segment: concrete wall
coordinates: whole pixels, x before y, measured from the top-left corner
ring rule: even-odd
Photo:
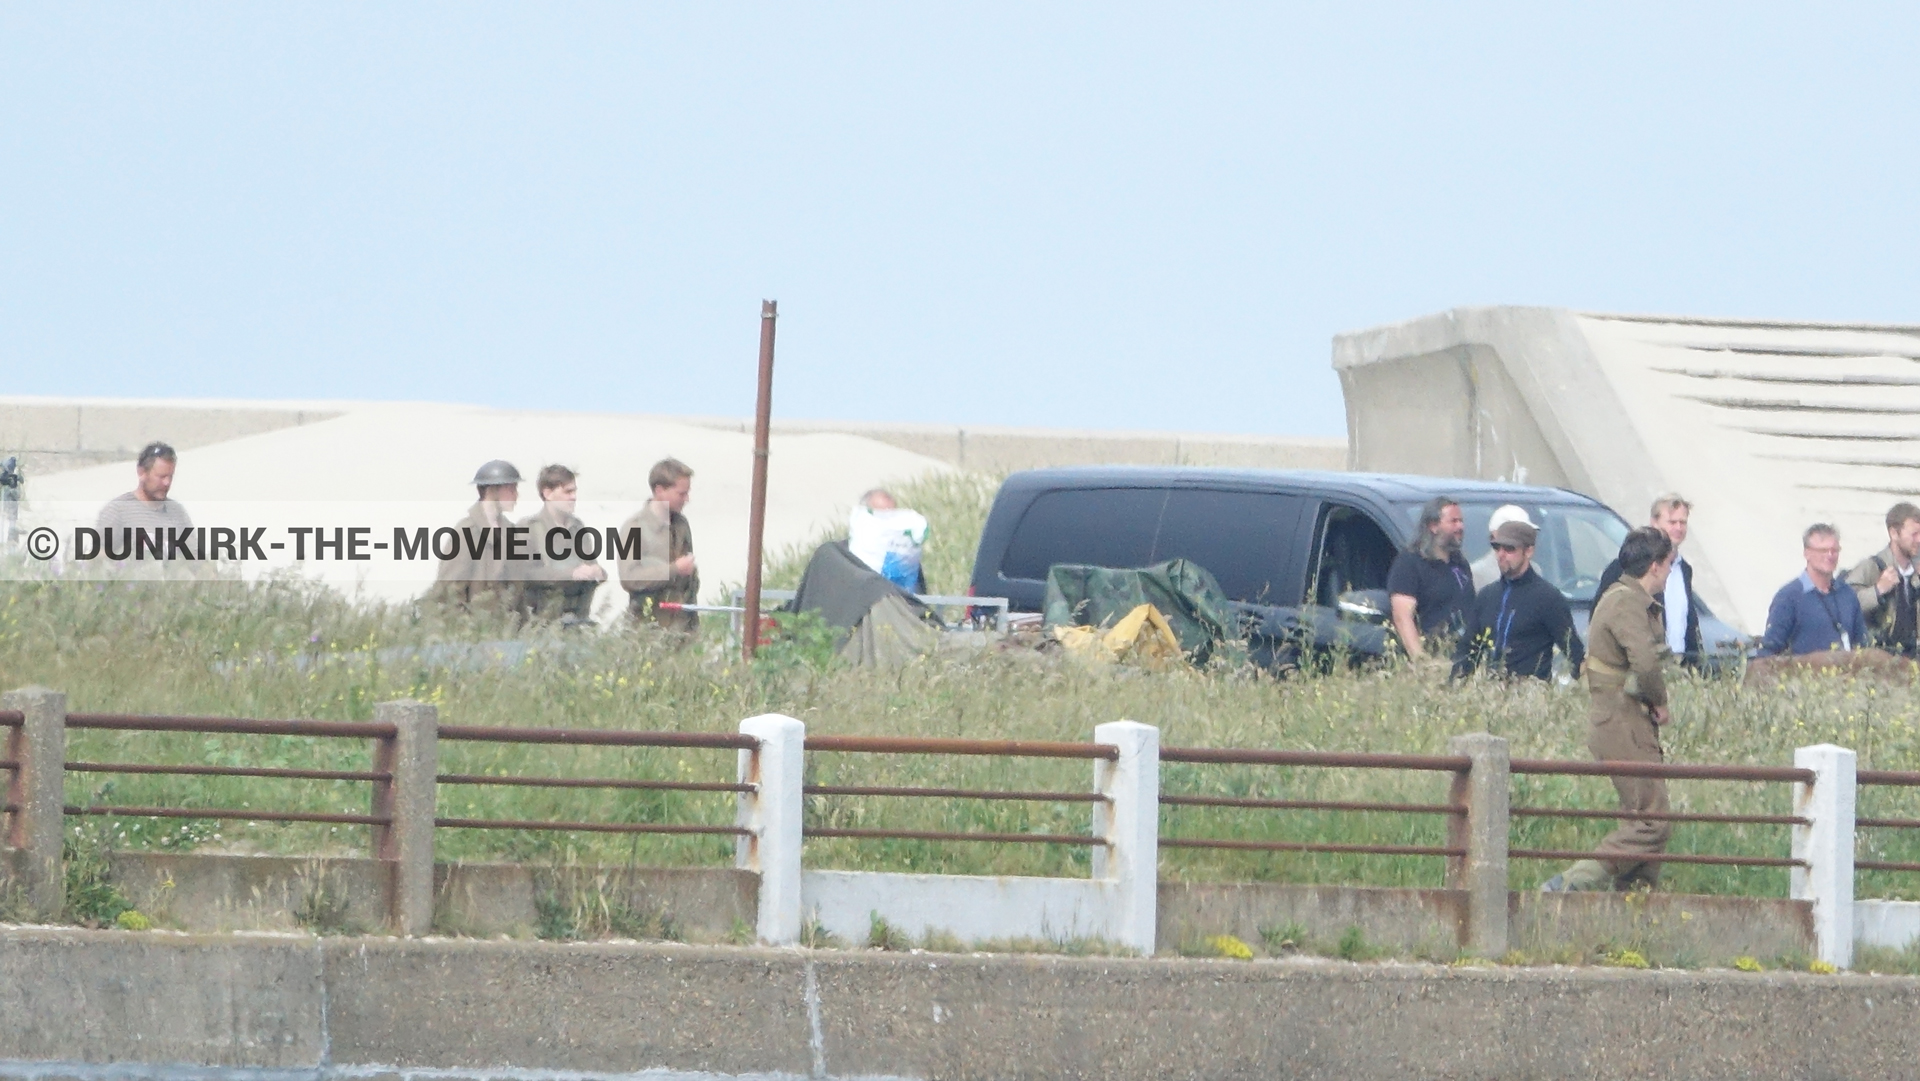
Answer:
[[[354,1078],[427,1072],[441,1078],[651,1076],[1034,1078],[1571,1078],[1680,1077],[1695,1081],[1910,1076],[1912,1033],[1920,1022],[1920,980],[1910,978],[1346,964],[881,954],[649,945],[184,936],[30,929],[0,931],[0,1078]]]
[[[1404,954],[1432,957],[1455,956],[1464,933],[1467,902],[1464,891],[1450,890],[1330,887],[1268,883],[1163,883],[1159,884],[1158,937],[1163,949],[1194,951],[1206,937],[1228,933],[1259,948],[1268,933],[1292,926],[1305,934],[1299,948],[1336,943],[1350,928],[1359,927],[1368,942]]]
[[[937,930],[969,943],[995,939],[1024,938],[1046,941],[1111,937],[1114,884],[1101,880],[1006,876],[933,875],[809,870],[802,875],[802,910],[826,932],[852,944],[866,943],[874,914],[917,940]]]
[[[111,877],[133,903],[162,927],[199,933],[236,931],[360,933],[383,930],[390,902],[388,868],[374,860],[122,852],[110,856]],[[694,943],[726,942],[757,923],[756,875],[724,868],[547,867],[485,863],[436,866],[433,931],[451,935],[532,937],[540,925],[542,903],[587,911],[607,904]],[[1112,885],[1098,880],[805,871],[802,878],[803,909],[819,927],[849,945],[865,944],[874,912],[917,941],[935,931],[967,943],[1023,938],[1054,942],[1111,937]],[[1808,902],[1787,899],[1656,894],[1649,897],[1515,892],[1509,902],[1513,947],[1534,958],[1585,957],[1600,947],[1632,943],[1657,961],[1724,966],[1739,956],[1773,958],[1814,954]],[[1161,881],[1158,887],[1156,939],[1160,952],[1192,951],[1207,937],[1229,933],[1259,947],[1266,932],[1293,925],[1306,934],[1305,948],[1325,950],[1356,926],[1369,944],[1402,956],[1449,958],[1458,954],[1466,911],[1465,893],[1455,890]],[[1904,948],[1920,935],[1920,902],[1856,901],[1857,940],[1864,945]]]
[[[1633,949],[1660,964],[1728,966],[1739,956],[1766,960],[1817,956],[1811,902],[1786,899],[1669,894],[1541,893],[1529,891],[1513,894],[1511,943],[1515,949],[1536,960],[1563,958],[1584,960],[1601,950]]]
[[[1687,895],[1543,894],[1524,890],[1509,895],[1510,946],[1534,960],[1566,959],[1583,962],[1608,949],[1634,948],[1657,963],[1727,966],[1741,956],[1767,959],[1814,956],[1815,946],[1809,902],[1784,899]],[[1352,928],[1359,928],[1366,944],[1398,955],[1446,959],[1458,955],[1467,915],[1467,894],[1460,890],[1333,887],[1279,884],[1202,884],[1162,882],[1159,891],[1159,939],[1162,950],[1194,951],[1205,937],[1227,932],[1259,947],[1270,932],[1291,927],[1304,938],[1298,947],[1325,952]]]
[[[378,861],[360,858],[273,857],[121,852],[110,856],[111,878],[133,904],[164,927],[200,932],[325,930],[329,932],[369,932],[384,929],[390,909],[390,868]],[[657,928],[664,921],[689,941],[715,942],[755,923],[755,875],[724,868],[607,868],[455,863],[436,865],[433,927],[438,934],[531,936],[540,924],[542,903],[586,910],[612,904],[630,918],[651,918]]]
[[[1519,389],[1493,349],[1473,344],[1343,370],[1350,438],[1348,467],[1368,471],[1466,477],[1559,487],[1574,485],[1533,416]]]
[[[1042,467],[1093,464],[1147,464],[1333,470],[1346,468],[1347,444],[1343,438],[1078,429],[785,420],[774,422],[775,432],[834,432],[859,435],[944,461],[962,469],[992,473]],[[662,418],[737,431],[751,431],[751,420],[728,418]]]
[[[1920,943],[1920,902],[1892,900],[1857,900],[1853,902],[1856,944],[1893,949],[1909,949]]]
[[[773,429],[786,434],[839,433],[865,437],[966,469],[990,473],[1029,468],[1083,464],[1182,464],[1273,468],[1342,469],[1348,456],[1343,438],[1028,428],[889,423],[779,420]],[[21,453],[30,476],[132,459],[142,445],[157,438],[184,449],[339,416],[356,408],[351,402],[247,402],[172,400],[0,398],[0,457]],[[751,432],[751,419],[663,416],[650,419],[734,432]]]
[[[1351,468],[1565,486],[1598,498],[1638,524],[1655,496],[1675,490],[1695,501],[1685,554],[1695,567],[1694,586],[1716,615],[1748,633],[1760,633],[1772,593],[1802,570],[1800,531],[1816,520],[1840,526],[1846,567],[1884,546],[1884,511],[1914,494],[1916,462],[1906,448],[1920,438],[1919,328],[1630,316],[1511,306],[1463,308],[1335,337],[1332,360],[1346,395]]]
[[[338,403],[316,403],[148,401],[125,399],[84,399],[76,400],[0,397],[0,458],[17,454],[28,477],[119,461],[132,461],[147,443],[162,439],[180,450],[328,419],[345,411]]]

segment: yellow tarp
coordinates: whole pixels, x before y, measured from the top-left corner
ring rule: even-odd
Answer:
[[[1153,604],[1140,604],[1108,629],[1078,626],[1055,626],[1052,630],[1056,638],[1070,654],[1093,663],[1103,664],[1124,663],[1155,669],[1186,665],[1186,659],[1177,637],[1163,614]]]

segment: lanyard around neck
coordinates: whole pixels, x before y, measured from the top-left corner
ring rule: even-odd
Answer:
[[[1851,635],[1843,625],[1838,613],[1829,593],[1822,593],[1817,587],[1814,591],[1827,615],[1834,630],[1840,637],[1841,645],[1843,649],[1851,648]]]

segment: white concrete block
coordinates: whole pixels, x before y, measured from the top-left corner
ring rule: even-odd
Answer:
[[[1795,749],[1795,767],[1814,771],[1813,784],[1794,784],[1794,813],[1809,820],[1809,825],[1792,827],[1792,855],[1808,865],[1793,868],[1789,879],[1792,898],[1812,901],[1817,958],[1842,969],[1850,967],[1856,930],[1853,900],[1857,757],[1854,752],[1828,743]]]
[[[837,871],[805,871],[801,879],[804,912],[825,931],[857,946],[867,942],[874,914],[918,941],[929,931],[947,932],[969,945],[991,939],[1027,938],[1058,942],[1076,938],[1107,937],[1115,885],[1107,881],[1016,876],[973,876]]]
[[[767,714],[741,721],[739,731],[760,741],[758,749],[738,752],[739,781],[756,785],[756,791],[740,795],[736,822],[750,832],[737,841],[735,866],[755,871],[760,875],[757,926],[758,941],[770,945],[792,945],[799,941],[802,916],[801,864],[805,725],[785,715]]]
[[[1149,956],[1156,948],[1157,910],[1157,848],[1159,813],[1159,733],[1155,727],[1125,720],[1097,725],[1094,742],[1119,747],[1117,760],[1095,760],[1094,789],[1109,798],[1094,805],[1093,833],[1107,839],[1108,845],[1092,850],[1092,877],[1114,884],[1105,938]]]
[[[1900,949],[1910,948],[1920,937],[1920,902],[1910,901],[1871,899],[1856,899],[1853,903],[1855,944]]]

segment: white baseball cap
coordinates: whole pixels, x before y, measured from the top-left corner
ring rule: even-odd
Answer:
[[[1525,509],[1513,504],[1507,504],[1496,509],[1489,518],[1488,529],[1489,535],[1498,530],[1500,526],[1508,522],[1516,522],[1524,524],[1537,532],[1540,528],[1530,517]]]

